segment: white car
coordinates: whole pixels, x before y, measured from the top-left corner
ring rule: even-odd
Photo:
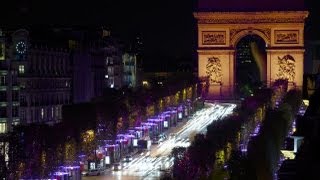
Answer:
[[[123,162],[131,162],[133,159],[131,155],[127,155],[123,160]]]
[[[82,174],[82,175],[87,176],[98,176],[102,174],[103,172],[103,170],[99,169],[91,169],[87,171],[83,171]]]
[[[174,133],[172,133],[169,135],[170,139],[175,139],[176,138],[176,134]]]
[[[116,171],[120,171],[122,168],[122,164],[120,163],[117,163],[113,164],[113,170]]]

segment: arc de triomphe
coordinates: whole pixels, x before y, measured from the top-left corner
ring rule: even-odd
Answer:
[[[304,26],[305,20],[308,15],[307,11],[263,11],[259,12],[197,12],[193,14],[196,19],[198,27],[198,77],[209,77],[210,86],[209,87],[209,95],[216,97],[229,97],[233,95],[236,79],[235,75],[236,70],[236,57],[235,52],[237,44],[242,38],[248,35],[256,35],[260,37],[265,41],[267,57],[266,68],[265,81],[268,87],[277,79],[288,79],[290,85],[301,88],[303,83],[304,49]]]

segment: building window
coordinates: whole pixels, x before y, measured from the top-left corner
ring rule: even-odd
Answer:
[[[7,92],[5,91],[0,91],[0,102],[6,102],[7,100]]]
[[[24,65],[19,65],[19,74],[24,74],[25,70],[25,69]]]
[[[114,88],[114,78],[112,76],[109,80],[110,88]]]
[[[20,110],[20,117],[23,122],[26,118],[25,115],[25,110]]]
[[[25,95],[21,95],[20,98],[20,106],[26,106],[27,105],[26,96]]]
[[[1,117],[4,118],[2,117],[6,118],[7,116],[7,107],[0,107],[0,117]]]
[[[12,109],[12,116],[14,117],[18,117],[19,115],[19,110],[17,106],[13,106]]]
[[[114,73],[114,68],[112,67],[108,67],[108,75],[113,75]]]
[[[1,86],[5,86],[6,84],[6,76],[0,76],[0,84]]]
[[[12,101],[19,101],[19,91],[12,91]]]
[[[44,110],[45,109],[41,108],[41,119],[45,118],[44,117]]]
[[[0,135],[2,133],[6,133],[7,131],[6,127],[6,123],[0,123]]]
[[[55,110],[56,115],[54,116],[59,117],[59,108],[60,107],[56,106],[56,112]]]
[[[18,121],[15,121],[11,123],[13,124],[11,125],[16,126],[20,124]]]

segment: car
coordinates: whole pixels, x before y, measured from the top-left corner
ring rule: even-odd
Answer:
[[[152,140],[152,144],[159,144],[164,141],[161,139],[155,138]]]
[[[113,166],[113,170],[116,171],[120,171],[122,168],[122,164],[120,163],[114,163]]]
[[[125,162],[131,162],[133,159],[131,155],[127,155],[123,160]]]
[[[155,139],[151,141],[153,142],[152,143],[153,145],[161,143],[157,140]]]
[[[162,134],[158,135],[158,138],[163,140],[163,141],[167,139],[167,136],[165,134]]]
[[[103,170],[99,169],[91,169],[87,171],[83,171],[82,174],[82,175],[87,176],[98,176],[103,173]]]
[[[173,139],[176,138],[176,134],[175,133],[171,133],[169,137],[171,138],[169,139]]]

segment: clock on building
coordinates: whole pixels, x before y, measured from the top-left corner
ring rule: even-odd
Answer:
[[[18,54],[22,54],[26,53],[27,47],[26,48],[26,43],[24,41],[19,41],[16,45],[15,49],[16,47],[16,51]]]

